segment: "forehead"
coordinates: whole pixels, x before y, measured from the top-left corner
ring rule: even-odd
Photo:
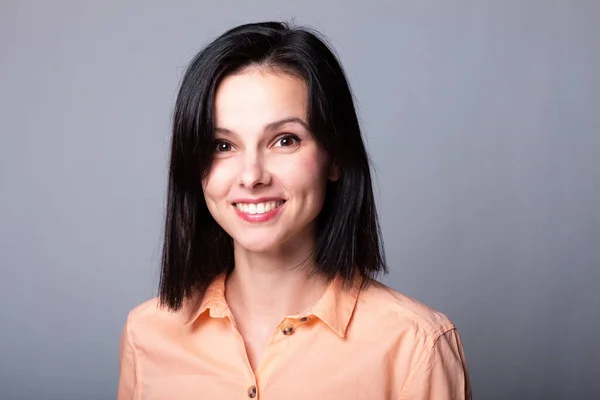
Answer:
[[[268,123],[286,118],[297,117],[306,122],[307,114],[308,92],[306,84],[302,79],[290,74],[257,68],[252,68],[243,72],[228,76],[222,81],[217,89],[215,101],[215,122],[217,127],[235,130],[242,129],[258,129]]]

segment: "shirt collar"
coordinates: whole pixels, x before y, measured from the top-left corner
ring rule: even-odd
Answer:
[[[348,288],[344,288],[342,278],[336,277],[330,284],[321,298],[313,308],[311,313],[325,323],[329,328],[335,332],[341,337],[345,337],[347,328],[353,314],[361,287],[362,279],[358,277],[355,278],[352,286]]]
[[[308,314],[313,315],[318,318],[337,334],[341,337],[345,337],[346,331],[354,311],[363,279],[357,276],[350,288],[344,288],[342,279],[338,276],[329,284],[324,294]],[[202,314],[208,310],[211,318],[222,318],[226,316],[229,309],[225,297],[225,281],[226,275],[222,274],[215,278],[206,290],[202,298],[198,295],[193,296],[187,303],[184,309],[187,316],[185,325],[191,324],[199,318]]]
[[[189,325],[198,319],[205,311],[209,310],[209,315],[214,318],[223,318],[226,314],[228,307],[225,297],[225,274],[221,274],[214,279],[207,288],[203,296],[197,293],[192,296],[184,308],[185,312],[188,316],[185,322],[185,325]]]

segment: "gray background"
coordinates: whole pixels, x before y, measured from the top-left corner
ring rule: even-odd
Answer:
[[[476,399],[555,399],[600,398],[600,159],[600,1],[347,1],[157,2],[139,0],[126,2],[2,1],[0,8],[0,268],[0,399],[114,399],[118,373],[117,360],[119,336],[128,310],[156,293],[171,112],[179,80],[189,59],[210,39],[238,23],[269,19],[295,19],[325,32],[335,47],[351,79],[378,182],[376,189],[391,272],[384,282],[446,313],[457,324],[464,342]]]

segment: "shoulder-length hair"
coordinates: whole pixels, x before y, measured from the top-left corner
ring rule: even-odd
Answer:
[[[195,291],[204,291],[214,278],[233,269],[233,245],[231,237],[212,218],[204,199],[201,182],[210,171],[214,147],[214,107],[216,90],[224,77],[252,66],[269,68],[302,77],[308,86],[308,124],[318,143],[329,153],[340,169],[339,180],[328,183],[324,205],[317,219],[317,237],[313,256],[316,272],[332,279],[339,277],[350,287],[357,273],[368,281],[387,270],[373,193],[369,161],[362,138],[350,88],[339,61],[317,32],[277,22],[242,24],[226,32],[206,46],[190,63],[183,77],[174,110],[161,275],[159,287],[160,303],[175,311],[181,307],[184,300]]]

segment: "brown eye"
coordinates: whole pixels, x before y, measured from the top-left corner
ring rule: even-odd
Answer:
[[[275,147],[287,147],[292,146],[297,144],[301,141],[300,140],[297,136],[293,135],[286,135],[277,140]]]
[[[231,151],[232,149],[232,145],[226,142],[217,142],[216,146],[215,151],[220,153],[225,152]]]

